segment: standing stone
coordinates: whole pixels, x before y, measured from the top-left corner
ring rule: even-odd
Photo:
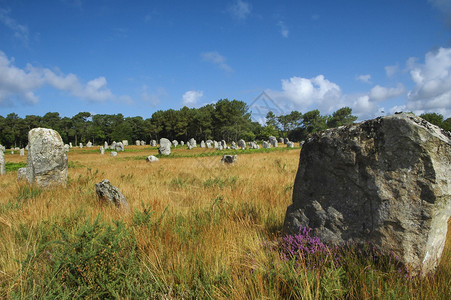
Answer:
[[[116,144],[117,144],[114,140],[110,146],[111,149],[114,150],[116,149]]]
[[[226,149],[227,148],[227,144],[225,140],[221,140],[220,143],[221,144],[223,149]]]
[[[18,169],[17,177],[17,181],[26,180],[27,180],[27,168],[25,167],[21,168]]]
[[[273,136],[270,136],[269,139],[269,143],[270,143],[272,147],[278,147],[278,143],[277,139]]]
[[[313,229],[313,234],[325,242],[332,244],[344,244],[348,242],[362,243],[369,242],[383,253],[398,257],[405,264],[425,274],[433,271],[439,263],[446,239],[447,223],[451,214],[451,134],[411,114],[396,114],[349,126],[345,126],[313,134],[303,145],[293,191],[293,204],[287,208],[284,226],[286,232],[298,232],[301,227],[309,227]]]
[[[246,142],[242,139],[241,138],[238,142],[238,146],[243,150],[247,149],[246,148]]]
[[[140,141],[138,140],[135,141],[136,146],[140,146]]]
[[[104,145],[104,150],[107,150],[108,148],[108,144],[105,140]]]
[[[150,163],[159,161],[160,160],[156,157],[152,155],[151,155],[147,157],[146,160],[147,162],[151,162]]]
[[[0,143],[0,151],[5,152],[6,150],[5,146],[2,146]]]
[[[181,141],[180,144],[182,146],[184,146],[184,141]]]
[[[21,150],[20,148],[20,156],[24,156],[25,155],[25,151],[23,147]]]
[[[71,148],[73,148],[73,146],[71,142],[69,144],[70,149]],[[28,149],[28,144],[27,146],[27,151]]]
[[[204,141],[202,140],[200,144],[201,149],[202,148],[205,148],[206,146]]]
[[[128,146],[128,140],[124,140],[123,139],[122,144],[125,146],[123,147]]]
[[[111,184],[108,179],[105,179],[100,182],[96,184],[95,183],[96,192],[98,196],[101,200],[105,201],[110,204],[120,208],[123,208],[128,210],[129,207],[125,197],[124,196],[117,188],[112,185]]]
[[[120,143],[116,143],[115,148],[116,151],[121,152],[125,151],[125,148],[122,142],[118,142]]]
[[[263,141],[262,146],[262,147],[266,149],[271,147],[271,144],[266,141]]]
[[[65,144],[64,147],[64,149],[66,153],[69,152],[70,146],[67,144]]]
[[[219,149],[219,143],[216,141],[212,142],[214,143],[214,147],[215,149]]]
[[[27,159],[27,179],[30,184],[35,184],[41,187],[45,187],[53,185],[66,185],[68,161],[63,142],[59,134],[55,130],[44,128],[35,128],[29,131],[28,136],[29,149]]]
[[[166,155],[170,155],[171,151],[171,143],[168,139],[164,138],[161,138],[160,141],[159,154]]]
[[[177,147],[178,143],[178,141],[177,140],[173,140],[172,143],[174,147]]]
[[[1,148],[0,150],[0,175],[5,175],[6,173],[5,163],[4,154]]]
[[[286,143],[287,147],[288,148],[294,148],[294,143],[290,141],[289,141]]]
[[[151,140],[150,145],[152,147],[156,147],[157,145],[157,144],[156,140]]]
[[[86,147],[90,148],[91,146],[92,148],[92,142],[89,141],[86,145]]]
[[[288,144],[289,140],[288,138],[284,138],[284,144]]]
[[[188,148],[189,150],[193,149],[192,145],[188,142],[188,144],[187,142]]]
[[[281,136],[278,140],[279,143],[284,143],[284,140]]]
[[[224,155],[221,160],[222,163],[231,164],[236,162],[237,160],[237,155]]]
[[[115,151],[111,151],[110,154],[111,157],[116,157],[118,153]]]
[[[103,155],[104,155],[105,151],[105,150],[103,146],[100,146],[100,154]]]
[[[141,146],[145,146],[146,144],[146,142],[142,140],[141,140],[140,144],[141,142]]]
[[[192,138],[189,140],[189,144],[194,148],[196,148],[197,147],[197,143],[195,139],[193,138]]]
[[[81,143],[79,143],[79,148],[83,148],[83,144]]]

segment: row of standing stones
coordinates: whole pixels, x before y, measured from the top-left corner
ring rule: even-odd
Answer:
[[[297,234],[301,228],[308,227],[325,243],[334,245],[371,243],[383,253],[393,255],[406,265],[423,274],[433,273],[439,263],[446,240],[447,224],[451,214],[451,134],[411,114],[396,114],[360,123],[328,130],[311,135],[303,146],[294,185],[292,204],[287,208],[284,224],[284,231],[289,234]],[[61,138],[58,133],[50,129],[37,128],[29,131],[29,147],[26,169],[20,171],[29,183],[45,187],[57,184],[66,184],[67,172],[67,157]],[[125,198],[107,179],[95,185],[99,197],[117,206],[129,209]],[[173,143],[163,138],[160,142],[160,153]],[[223,156],[222,162],[227,163],[236,161],[236,156]],[[3,151],[0,151],[0,164],[4,166]],[[195,146],[195,141],[188,141],[190,145]]]

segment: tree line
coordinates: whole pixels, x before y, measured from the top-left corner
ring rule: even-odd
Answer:
[[[321,115],[317,109],[304,113],[293,111],[288,114],[276,116],[271,110],[266,116],[266,124],[261,124],[251,119],[251,112],[249,107],[244,101],[223,99],[215,103],[198,108],[184,107],[178,110],[173,109],[156,111],[150,118],[144,120],[141,116],[131,117],[125,117],[121,114],[98,114],[92,115],[87,112],[81,112],[71,117],[62,117],[56,112],[49,112],[43,116],[31,115],[21,118],[16,113],[10,113],[6,117],[0,116],[0,143],[8,148],[15,147],[24,147],[28,142],[28,131],[37,127],[51,128],[58,131],[65,143],[71,142],[76,145],[90,141],[95,144],[100,144],[105,141],[109,142],[127,140],[132,143],[136,140],[143,140],[147,142],[152,139],[158,140],[163,137],[171,139],[188,141],[191,137],[200,140],[212,139],[217,140],[236,141],[241,138],[247,141],[256,140],[267,140],[269,136],[288,138],[293,141],[301,141],[309,134],[329,128],[351,124],[358,118],[352,115],[352,108],[344,107],[336,111],[331,115]],[[449,125],[449,119],[443,122],[443,115],[431,114],[430,118],[437,122],[441,118],[441,122]]]

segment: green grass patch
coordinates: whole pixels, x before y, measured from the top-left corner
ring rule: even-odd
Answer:
[[[11,172],[16,171],[21,168],[26,167],[26,163],[20,162],[17,163],[13,162],[6,162],[5,164],[5,168],[6,172]]]

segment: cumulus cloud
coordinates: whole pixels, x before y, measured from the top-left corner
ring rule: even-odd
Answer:
[[[386,100],[389,99],[397,97],[405,93],[405,89],[403,85],[399,83],[396,88],[388,88],[377,85],[370,90],[369,94],[369,98],[377,102],[381,102]]]
[[[282,86],[281,91],[266,90],[267,94],[279,105],[284,107],[284,110],[296,109],[305,112],[315,109],[319,109],[324,114],[329,114],[344,106],[352,107],[354,115],[358,116],[360,120],[376,117],[384,110],[381,106],[384,101],[401,96],[406,93],[403,85],[399,84],[395,87],[384,87],[377,85],[366,93],[356,94],[343,94],[339,85],[326,79],[323,75],[319,75],[313,78],[292,77],[289,79],[281,79]]]
[[[221,69],[227,72],[233,72],[233,70],[226,62],[226,58],[217,52],[215,51],[211,51],[213,52],[205,52],[201,53],[201,56],[202,60],[213,64],[217,66]]]
[[[50,69],[44,68],[37,68],[29,64],[23,69],[19,68],[14,65],[14,59],[9,59],[4,52],[0,51],[0,104],[11,104],[15,100],[19,100],[26,103],[31,104],[38,102],[38,98],[35,94],[35,91],[45,85],[51,86],[58,90],[67,92],[76,97],[91,101],[97,101],[116,100],[129,102],[131,100],[126,96],[115,96],[107,86],[107,82],[106,78],[102,76],[89,81],[85,85],[80,81],[76,75],[72,74],[65,75],[60,73],[56,73]]]
[[[21,41],[27,46],[28,46],[29,36],[29,31],[27,26],[20,24],[10,16],[10,11],[5,9],[0,9],[0,23],[1,23],[10,29],[14,34],[15,38],[19,39]]]
[[[366,74],[364,75],[360,75],[356,77],[357,80],[365,83],[371,83],[371,76],[370,74]]]
[[[201,91],[191,90],[186,92],[185,92],[182,97],[183,101],[183,105],[190,106],[195,106],[200,98],[203,97],[203,92]]]
[[[250,15],[252,7],[251,7],[250,3],[241,0],[237,0],[230,6],[228,10],[233,17],[238,19],[240,20],[244,20]]]
[[[428,52],[425,56],[425,60],[424,64],[411,64],[410,75],[412,80],[416,86],[407,94],[407,108],[417,113],[428,112],[428,111],[440,113],[447,117],[451,116],[451,48],[441,48],[436,51]]]
[[[283,21],[279,21],[277,25],[279,26],[281,35],[285,38],[288,38],[289,32],[288,28],[287,27]]]

